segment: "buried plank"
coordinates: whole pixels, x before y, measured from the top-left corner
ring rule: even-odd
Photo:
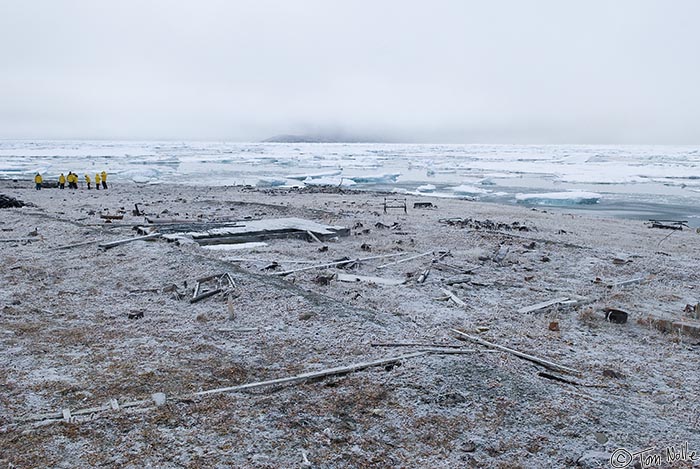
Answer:
[[[337,278],[338,281],[347,282],[359,282],[372,283],[380,285],[387,285],[392,286],[404,284],[407,280],[392,279],[370,276],[361,276],[352,274],[338,273]]]
[[[105,249],[109,249],[117,246],[129,243],[134,241],[141,240],[145,240],[154,239],[162,236],[161,233],[153,233],[148,235],[136,237],[110,242],[99,244],[98,247]]]
[[[478,337],[471,336],[463,332],[456,329],[450,329],[454,332],[458,334],[458,335],[478,344],[512,354],[518,357],[540,365],[551,370],[569,374],[580,375],[583,373],[575,369],[568,367],[531,355],[526,354],[517,350],[489,342]]]
[[[355,263],[364,261],[382,258],[393,257],[404,255],[404,253],[396,253],[394,254],[380,255],[354,259],[346,259],[329,263],[310,266],[297,269],[280,272],[273,274],[280,276],[285,276],[293,273],[316,269],[336,266],[338,265]]]

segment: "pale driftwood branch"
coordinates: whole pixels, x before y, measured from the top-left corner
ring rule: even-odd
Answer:
[[[440,288],[440,290],[444,293],[456,304],[460,306],[466,306],[466,303],[459,298],[453,293],[449,290],[445,288]]]
[[[430,352],[421,351],[415,353],[389,358],[379,360],[332,368],[314,372],[310,372],[290,377],[276,379],[251,383],[229,387],[215,389],[194,393],[193,396],[202,396],[220,393],[244,391],[267,386],[293,383],[307,380],[352,372],[372,367],[380,366],[395,363],[402,360],[426,355]]]
[[[373,256],[363,258],[351,259],[339,261],[323,264],[310,266],[297,269],[291,270],[275,273],[272,275],[285,276],[293,273],[316,269],[337,266],[335,265],[348,264],[354,262],[360,262],[368,260],[391,257],[394,257],[404,255],[404,253],[397,253],[395,254],[389,254],[385,255]]]
[[[516,312],[523,314],[532,312],[552,306],[568,301],[571,298],[567,297],[562,297],[535,304],[531,306],[521,308]]]
[[[392,265],[394,265],[402,263],[432,254],[435,252],[433,251],[429,251],[431,252],[427,252],[420,254],[419,254],[406,258],[393,262],[377,266],[377,269],[382,269]]]
[[[139,240],[143,240],[154,239],[159,237],[162,235],[159,233],[153,233],[148,235],[130,238],[125,239],[106,243],[103,243],[98,245],[100,248],[107,249]]]
[[[473,342],[492,348],[512,354],[518,357],[540,365],[552,370],[569,374],[580,375],[583,373],[575,369],[557,364],[553,362],[537,357],[503,346],[489,342],[478,337],[471,336],[463,332],[456,329],[451,329],[452,331]]]
[[[460,345],[438,344],[434,344],[412,343],[371,343],[370,346],[375,347],[414,347],[437,348],[446,348],[459,349],[464,347]]]

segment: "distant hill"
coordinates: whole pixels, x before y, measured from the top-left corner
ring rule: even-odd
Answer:
[[[281,134],[262,140],[266,143],[379,143],[377,142],[386,143],[385,140],[367,136],[363,137],[342,135],[305,135]]]

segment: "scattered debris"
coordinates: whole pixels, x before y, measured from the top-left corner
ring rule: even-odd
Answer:
[[[605,319],[610,322],[617,324],[626,324],[628,317],[628,313],[619,309],[606,307],[602,310],[605,312]]]
[[[104,213],[99,215],[99,217],[106,220],[122,220],[123,218],[123,214],[113,215],[106,213]]]
[[[416,281],[416,282],[420,284],[424,283],[427,279],[430,273],[430,269],[426,269],[419,275]]]
[[[650,219],[650,228],[654,228],[676,230],[682,230],[684,227],[689,228],[687,220],[660,220]]]
[[[229,273],[224,273],[222,274],[216,274],[201,278],[196,280],[192,298],[190,299],[190,303],[195,303],[204,299],[208,298],[224,291],[228,292],[232,289],[236,287],[235,283],[232,277]],[[210,290],[201,291],[206,284],[214,284]]]
[[[694,319],[700,319],[700,303],[694,304],[696,305],[686,304],[686,305],[684,309],[684,313],[688,316]]]
[[[388,209],[402,209],[407,214],[407,203],[405,198],[392,198],[384,197],[383,208],[385,215]]]
[[[505,259],[510,250],[510,246],[505,245],[501,245],[497,251],[492,258],[493,261],[498,264],[502,263]]]
[[[144,317],[144,311],[133,311],[129,313],[127,313],[127,318],[130,319],[140,319]]]
[[[414,202],[413,206],[414,210],[416,208],[426,209],[424,208],[438,208],[430,202]]]
[[[315,284],[316,283],[323,286],[326,286],[330,284],[336,278],[337,274],[333,274],[331,275],[320,275],[316,276],[313,280]]]
[[[0,193],[0,208],[20,208],[28,205],[20,200],[13,197],[7,196]]]
[[[607,378],[617,379],[621,379],[624,378],[624,375],[611,369],[604,369],[602,373],[603,376]]]
[[[448,296],[450,300],[451,300],[456,304],[459,306],[466,306],[466,303],[459,298],[452,292],[449,290],[445,288],[440,288],[440,290]]]
[[[531,229],[517,221],[513,222],[510,224],[499,222],[495,222],[491,220],[487,219],[483,221],[477,220],[470,218],[447,218],[445,219],[440,219],[438,223],[446,224],[450,226],[455,226],[461,228],[468,228],[476,230],[499,231],[511,231],[513,230],[526,232],[531,230]]]

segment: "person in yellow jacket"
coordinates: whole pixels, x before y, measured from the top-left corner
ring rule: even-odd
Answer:
[[[106,181],[107,177],[107,173],[104,171],[102,171],[101,174],[101,178],[103,189],[105,189],[105,191],[108,187]]]
[[[66,179],[66,178],[62,172],[59,177],[59,188],[61,189],[65,189]]]
[[[100,188],[100,186],[101,178],[99,173],[96,173],[95,176],[95,181],[96,189],[99,190]]]
[[[41,190],[41,186],[43,181],[42,176],[41,177],[40,173],[36,173],[34,180],[36,188],[36,190]]]
[[[90,190],[91,188],[91,180],[89,175],[87,174],[86,173],[84,177],[87,185],[87,189]]]

